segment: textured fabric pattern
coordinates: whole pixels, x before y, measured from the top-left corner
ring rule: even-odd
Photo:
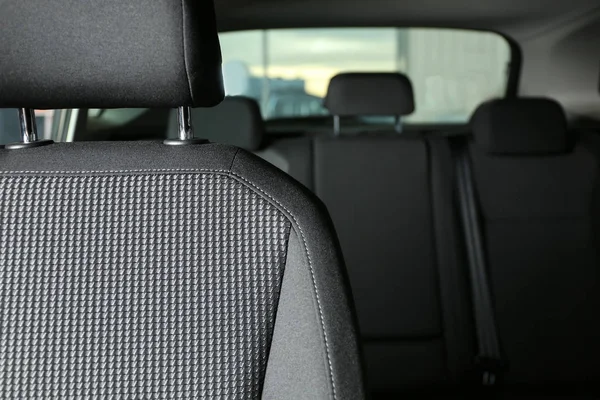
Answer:
[[[0,177],[0,398],[120,398],[251,399],[260,397],[283,272],[290,225],[284,214],[239,182],[227,176],[196,173],[138,174],[128,175],[17,175]]]

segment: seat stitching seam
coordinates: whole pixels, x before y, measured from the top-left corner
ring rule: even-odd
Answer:
[[[186,45],[185,34],[185,13],[184,0],[181,0],[182,27],[181,31],[182,33],[182,39],[183,61],[185,74],[191,102],[194,104],[194,100],[193,96],[192,87],[188,66],[187,59]]]
[[[0,171],[0,175],[15,174],[78,174],[101,173],[141,173],[164,172],[188,172],[192,173],[205,172],[221,173],[236,177],[274,202],[286,211],[292,219],[295,225],[299,230],[305,252],[307,256],[313,289],[318,307],[319,320],[323,334],[327,362],[329,370],[329,377],[332,387],[333,400],[337,400],[337,394],[333,374],[333,370],[327,333],[325,327],[322,305],[318,291],[311,255],[309,250],[304,232],[293,213],[280,202],[248,179],[230,170],[216,169],[141,169],[139,170],[105,171]]]
[[[237,156],[240,150],[239,148],[238,148],[232,158],[232,161],[230,166],[229,167],[228,171],[231,172],[235,163]]]
[[[323,312],[320,297],[318,292],[314,270],[310,253],[307,244],[305,234],[293,213],[281,203],[252,182],[232,171],[231,170],[231,175],[235,176],[253,187],[274,202],[288,213],[292,219],[294,223],[298,228],[308,260],[312,284],[317,303],[320,322],[324,340],[326,356],[329,370],[329,376],[332,387],[333,396],[334,400],[337,399],[336,387],[333,376],[333,369],[330,354],[329,344],[325,327]]]
[[[96,170],[62,171],[30,171],[32,170],[24,171],[0,171],[0,174],[6,175],[9,174],[85,174],[104,173],[102,174],[111,173],[138,173],[171,172],[188,172],[192,173],[203,172],[231,173],[229,170],[221,169],[197,169],[191,168],[189,169],[142,169],[120,170]]]

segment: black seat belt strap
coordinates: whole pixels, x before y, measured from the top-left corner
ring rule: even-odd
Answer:
[[[477,367],[479,368],[483,385],[492,386],[498,383],[507,364],[502,357],[498,335],[484,252],[482,235],[479,218],[478,206],[475,193],[470,159],[467,146],[463,145],[455,153],[457,191],[463,230],[467,253],[474,316],[478,346]]]

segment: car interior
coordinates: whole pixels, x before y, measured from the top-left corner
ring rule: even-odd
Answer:
[[[364,399],[461,398],[506,399],[600,399],[600,3],[596,0],[549,0],[533,2],[510,0],[287,0],[104,0],[97,2],[0,0],[0,397],[8,399]]]

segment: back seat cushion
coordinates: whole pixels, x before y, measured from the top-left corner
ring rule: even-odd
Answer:
[[[433,233],[427,147],[423,141],[384,137],[342,137],[338,139],[315,139],[315,191],[328,207],[338,233],[346,262],[356,305],[372,387],[387,389],[408,384],[421,384],[441,380],[445,374],[444,353]]]
[[[600,307],[600,262],[595,241],[598,227],[592,225],[593,195],[598,182],[598,167],[592,155],[582,147],[577,147],[573,153],[563,156],[527,158],[517,157],[496,157],[483,154],[473,148],[471,152],[483,219],[492,287],[495,298],[499,333],[511,366],[508,376],[509,382],[533,384],[596,381],[600,378],[600,327],[597,320]]]
[[[324,138],[315,142],[316,192],[328,206],[337,228],[347,260],[357,304],[363,335],[375,338],[433,336],[440,334],[439,300],[432,284],[436,280],[432,240],[431,201],[428,183],[427,150],[423,142],[381,138],[375,140],[356,138],[329,140]],[[423,309],[433,311],[424,314]]]

